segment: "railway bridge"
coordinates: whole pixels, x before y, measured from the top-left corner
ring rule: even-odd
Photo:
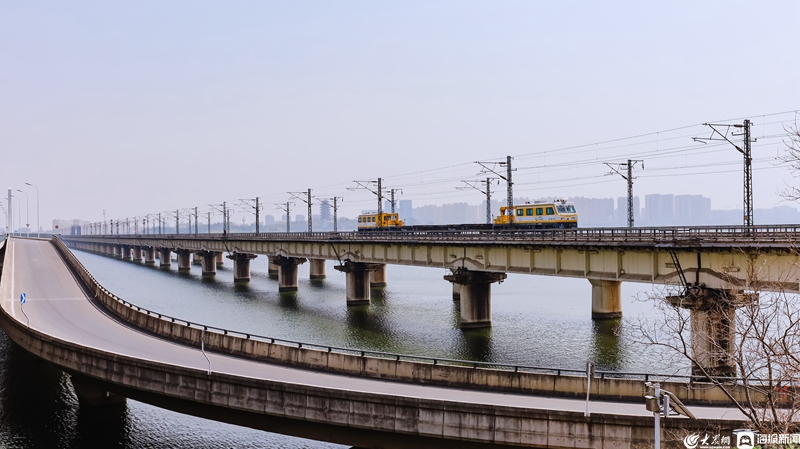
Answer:
[[[648,392],[644,378],[633,379],[608,373],[594,377],[589,391],[585,377],[525,367],[498,366],[377,353],[290,342],[192,323],[135,306],[111,293],[98,283],[61,241],[12,238],[0,244],[2,304],[0,308],[0,325],[10,338],[26,350],[68,372],[82,407],[134,399],[184,413],[265,430],[369,448],[469,448],[473,447],[630,448],[652,445],[653,417],[645,408],[641,397]],[[661,378],[663,386],[691,405],[697,419],[671,418],[663,423],[662,440],[672,440],[676,448],[686,434],[713,431],[724,433],[743,426],[743,416],[722,392],[706,385]],[[16,298],[21,292],[28,294],[24,305]],[[592,396],[587,407],[587,390]]]
[[[695,327],[692,333],[695,355],[707,372],[723,375],[733,372],[732,357],[714,357],[720,346],[733,352],[735,308],[757,299],[757,291],[800,292],[800,271],[797,247],[800,227],[789,226],[725,227],[603,228],[503,231],[428,231],[281,233],[237,234],[155,234],[62,236],[64,242],[72,248],[102,253],[123,259],[155,263],[157,254],[163,267],[172,266],[172,253],[177,253],[177,270],[189,270],[193,259],[203,265],[203,275],[213,276],[224,255],[233,260],[235,281],[246,282],[250,277],[250,261],[259,255],[269,257],[271,272],[278,277],[280,291],[298,290],[298,265],[309,261],[311,278],[325,278],[325,260],[337,260],[336,270],[346,273],[346,304],[351,305],[370,303],[371,287],[385,286],[388,281],[386,266],[393,264],[451,269],[444,279],[452,283],[454,299],[460,300],[462,328],[491,326],[491,284],[505,280],[509,273],[586,278],[591,286],[591,307],[593,320],[622,316],[620,288],[622,282],[638,282],[681,286],[681,292],[669,298],[672,303],[690,310]]]

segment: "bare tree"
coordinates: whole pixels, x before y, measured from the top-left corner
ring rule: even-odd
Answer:
[[[786,147],[784,153],[778,157],[779,160],[790,167],[792,171],[792,175],[796,178],[800,178],[800,129],[796,123],[786,129],[787,137],[784,143]],[[781,196],[788,200],[795,201],[800,201],[800,188],[793,186],[788,186],[780,192]]]
[[[800,296],[784,291],[785,281],[768,285],[759,282],[759,272],[767,266],[756,266],[754,261],[749,269],[753,291],[744,292],[739,285],[732,284],[730,289],[706,289],[701,286],[684,289],[668,286],[644,299],[653,304],[656,315],[635,319],[625,327],[634,341],[664,349],[670,358],[665,365],[675,367],[675,374],[691,372],[692,388],[719,388],[751,423],[753,429],[767,433],[795,433],[800,425],[800,323]]]

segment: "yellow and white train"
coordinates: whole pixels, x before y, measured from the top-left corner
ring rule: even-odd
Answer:
[[[537,228],[572,228],[577,227],[578,215],[573,203],[561,199],[555,201],[528,203],[513,206],[514,214],[507,214],[508,207],[504,206],[500,208],[500,215],[494,219],[494,225],[531,225]]]
[[[397,213],[385,213],[370,212],[359,215],[358,220],[358,231],[445,231],[468,230],[501,230],[526,229],[576,228],[578,223],[578,214],[573,203],[561,199],[556,200],[528,203],[513,206],[514,214],[507,214],[508,207],[504,206],[500,208],[500,215],[495,218],[492,224],[459,224],[437,225],[406,225]]]

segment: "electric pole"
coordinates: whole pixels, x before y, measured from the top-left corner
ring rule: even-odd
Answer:
[[[227,218],[228,214],[227,210],[226,201],[221,204],[208,204],[212,209],[217,211],[221,211],[223,215],[223,235],[227,235],[228,229],[228,223]],[[208,232],[211,233],[211,226],[210,221],[211,213],[209,210],[208,217]],[[219,209],[221,206],[221,210]]]
[[[337,216],[338,207],[337,200],[343,200],[343,197],[337,197],[335,196],[331,198],[326,198],[323,200],[332,200],[333,202],[333,230],[334,232],[338,232],[338,214]]]
[[[389,189],[390,195],[391,213],[395,213],[396,209],[395,194],[395,192],[399,191],[402,195],[402,189],[401,189],[391,188],[393,189]]]
[[[618,169],[607,163],[605,163],[611,170],[619,175],[627,181],[627,220],[629,229],[634,227],[634,216],[633,193],[633,181],[635,178],[633,175],[633,169],[636,164],[640,162],[644,170],[644,160],[629,160],[625,163],[618,164]],[[626,171],[627,174],[623,174],[622,171]]]
[[[353,181],[359,186],[352,188],[346,189],[352,191],[360,189],[364,189],[369,191],[377,196],[378,200],[378,217],[376,223],[378,228],[383,227],[383,203],[382,205],[383,197],[382,178],[377,178],[377,181],[373,180],[367,181]],[[377,185],[377,190],[373,190],[370,184]]]
[[[188,223],[187,234],[192,234],[192,217],[194,217],[195,223],[195,234],[197,234],[197,218],[196,208],[185,208],[181,209],[188,217],[187,221]]]
[[[476,181],[470,181],[462,180],[467,185],[455,188],[462,190],[474,189],[486,195],[486,224],[491,224],[491,187],[492,181],[496,179],[487,177],[486,180]],[[484,184],[486,186],[485,191],[478,187],[478,183]]]
[[[311,190],[310,188],[305,192],[286,192],[291,195],[293,199],[299,200],[307,204],[308,212],[308,217],[307,221],[308,225],[308,232],[311,233],[313,228],[312,223],[312,201]],[[301,197],[304,193],[306,198]]]
[[[252,199],[240,199],[240,205],[249,207],[253,208],[255,216],[255,230],[257,236],[260,232],[260,214],[261,206],[259,202],[259,197]]]
[[[492,173],[507,182],[507,204],[506,213],[508,217],[509,224],[514,224],[515,222],[514,206],[513,201],[513,189],[512,172],[517,170],[512,168],[512,157],[508,155],[505,162],[483,162],[477,161],[475,162],[483,167],[481,173]],[[504,174],[495,170],[495,166],[499,164],[502,167],[506,167],[506,173]]]
[[[742,124],[732,124],[734,125],[703,123],[712,129],[711,136],[704,138],[695,137],[693,140],[698,142],[705,143],[705,141],[726,141],[742,154],[744,159],[743,163],[744,167],[743,222],[744,226],[750,227],[753,226],[753,206],[752,172],[751,143],[758,139],[752,139],[750,130],[752,123],[749,119],[745,119]],[[743,136],[743,145],[739,146],[729,138],[728,135],[733,136]],[[743,128],[743,133],[730,132],[731,127],[736,128]],[[724,132],[720,131],[724,127]],[[720,137],[714,137],[715,134]]]
[[[293,203],[288,201],[284,204],[276,204],[277,207],[282,210],[285,211],[286,215],[286,232],[289,233],[290,231],[290,220],[291,222],[290,213],[290,205],[295,204]]]

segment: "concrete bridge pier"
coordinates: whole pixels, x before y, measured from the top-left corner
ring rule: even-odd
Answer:
[[[133,260],[137,262],[141,262],[142,260],[142,256],[143,252],[141,247],[132,247],[132,256]]]
[[[605,280],[598,280],[588,279],[592,287],[592,319],[610,319],[622,317],[621,292],[621,281]]]
[[[219,268],[224,266],[224,254],[221,252],[216,254],[216,266]]]
[[[491,284],[495,282],[501,282],[507,277],[506,273],[498,272],[489,272],[471,271],[464,269],[459,269],[450,275],[445,275],[444,279],[459,285],[460,295],[461,325],[462,329],[472,328],[491,327]]]
[[[126,402],[126,398],[112,393],[106,389],[103,383],[79,374],[71,373],[70,379],[81,407],[90,407],[101,406]]]
[[[171,266],[171,255],[172,251],[168,248],[159,248],[160,262],[160,267],[167,267]]]
[[[186,272],[191,270],[191,261],[192,251],[183,249],[179,249],[175,251],[177,255],[178,267],[179,272]]]
[[[144,256],[145,260],[145,264],[155,264],[155,261],[156,251],[155,247],[143,247]]]
[[[346,273],[346,300],[348,306],[365,304],[369,304],[371,299],[370,282],[371,273],[379,269],[382,264],[353,262],[347,259],[343,265],[335,266],[336,270]]]
[[[278,256],[270,259],[272,262],[279,267],[278,273],[279,287],[279,292],[298,291],[298,265],[305,263],[307,259],[303,258],[297,258]]]
[[[460,301],[461,297],[461,287],[458,283],[452,282],[452,299],[455,301]]]
[[[250,261],[258,256],[254,254],[238,253],[234,253],[227,256],[227,258],[233,260],[234,266],[234,282],[249,282],[251,277],[250,268]]]
[[[122,258],[125,260],[130,260],[131,258],[131,247],[129,246],[123,246],[122,249]]]
[[[452,287],[452,297],[453,301],[460,301],[461,295],[461,286],[455,282],[451,281]],[[450,269],[451,273],[455,274],[456,270],[454,269]]]
[[[269,262],[268,265],[268,274],[270,278],[277,279],[279,274],[279,267],[278,265],[274,263],[275,257],[268,257]]]
[[[695,362],[692,367],[692,376],[726,376],[733,377],[737,376],[735,359],[736,341],[735,309],[758,300],[758,294],[733,290],[690,287],[683,295],[669,296],[666,299],[671,305],[690,310],[691,336],[691,351]]]
[[[201,256],[202,260],[202,276],[215,276],[217,271],[217,266],[216,262],[218,253],[211,251],[201,251],[197,253]]]
[[[326,278],[326,259],[309,259],[310,265],[310,280],[321,280]]]
[[[379,264],[379,267],[374,271],[370,272],[370,288],[381,288],[387,286],[386,275],[386,264]]]
[[[192,264],[197,265],[202,265],[202,260],[203,260],[202,256],[198,253],[197,254],[196,252],[192,254]]]

